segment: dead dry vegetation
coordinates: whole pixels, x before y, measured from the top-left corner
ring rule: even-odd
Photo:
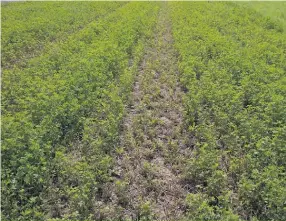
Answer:
[[[173,42],[171,30],[171,23],[168,13],[167,8],[163,7],[159,13],[158,18],[158,23],[152,40],[150,41],[145,49],[145,54],[135,81],[130,103],[123,124],[120,146],[115,157],[117,160],[114,170],[114,174],[115,179],[113,183],[107,185],[104,191],[105,201],[102,206],[100,217],[121,219],[126,220],[130,219],[135,220],[153,219],[164,220],[173,220],[181,216],[185,209],[185,198],[187,193],[182,182],[181,173],[181,169],[184,164],[184,160],[191,152],[189,147],[187,138],[183,123],[182,91],[178,79],[178,75],[176,53],[173,47]]]

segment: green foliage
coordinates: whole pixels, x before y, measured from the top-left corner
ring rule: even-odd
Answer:
[[[140,60],[145,42],[152,32],[158,8],[156,4],[129,3],[119,8],[123,3],[80,3],[84,5],[79,7],[74,16],[66,15],[61,11],[72,11],[77,9],[79,3],[24,3],[6,5],[4,11],[3,27],[10,27],[4,31],[2,44],[5,51],[13,54],[15,49],[20,51],[16,59],[25,59],[20,54],[25,52],[25,46],[9,43],[10,35],[14,31],[23,30],[17,35],[20,40],[29,42],[32,37],[26,36],[30,29],[40,30],[43,25],[47,32],[51,31],[51,38],[42,40],[39,36],[35,37],[42,45],[46,45],[43,53],[27,60],[26,65],[20,68],[13,59],[7,62],[5,55],[3,72],[2,129],[2,203],[3,219],[14,220],[43,220],[62,217],[75,220],[94,219],[97,210],[96,201],[100,199],[101,188],[104,183],[110,182],[110,171],[113,161],[110,155],[115,150],[118,140],[119,127],[124,111],[124,104],[128,102],[128,95],[132,87],[134,73]],[[14,16],[8,17],[9,13],[19,16],[20,21],[25,16],[25,24],[21,24],[22,29],[11,26]],[[46,44],[53,37],[68,36],[70,27],[75,28],[75,32],[62,41],[51,44]],[[85,19],[78,25],[68,23],[71,18],[76,23],[86,12]],[[46,22],[52,26],[56,21],[61,29],[45,26]],[[97,17],[114,8],[118,10],[97,18]],[[28,16],[27,10],[35,9],[35,14]],[[37,18],[45,22],[32,22]],[[13,64],[13,68],[8,68],[9,62]],[[82,13],[86,6],[90,9]],[[79,29],[79,25],[85,25]]]
[[[179,54],[179,65],[181,82],[187,92],[184,99],[186,113],[185,117],[190,133],[193,137],[194,157],[189,159],[184,174],[186,182],[190,185],[194,195],[190,195],[191,202],[190,217],[196,220],[228,220],[221,217],[224,211],[233,211],[230,219],[238,220],[237,215],[246,220],[285,220],[285,139],[286,102],[285,72],[286,68],[285,47],[285,34],[276,21],[263,16],[251,9],[246,10],[238,4],[230,3],[172,3],[173,33],[177,50]],[[229,201],[221,206],[221,197],[226,197],[227,192],[231,193]]]
[[[134,76],[142,57],[146,41],[150,40],[157,17],[159,7],[157,3],[127,2],[86,2],[82,3],[48,2],[21,2],[2,4],[2,167],[1,176],[2,184],[1,207],[3,220],[27,221],[34,220],[96,220],[102,210],[111,211],[108,207],[99,207],[103,200],[102,189],[112,181],[111,174],[114,159],[111,157],[113,152],[121,153],[124,148],[118,148],[120,126],[134,81]],[[171,12],[174,44],[177,51],[180,82],[186,92],[183,101],[185,109],[185,123],[191,138],[192,157],[186,161],[182,176],[190,191],[186,199],[186,209],[185,220],[278,220],[285,220],[286,184],[285,174],[286,158],[286,92],[285,21],[283,13],[275,15],[274,7],[265,12],[261,9],[246,7],[236,3],[199,2],[191,3],[168,3]],[[152,220],[156,214],[152,214],[152,203],[142,200],[136,208],[139,220]],[[123,193],[127,190],[127,182],[117,181],[115,184],[119,201],[122,205],[130,203]],[[147,162],[142,165],[147,182],[154,186],[154,168]],[[161,123],[158,119],[139,118],[138,124],[154,126]],[[179,146],[170,139],[173,162],[177,162]],[[150,137],[155,136],[155,130],[147,130]],[[160,89],[154,91],[154,96],[160,96]],[[152,101],[146,95],[146,104]]]
[[[186,220],[198,220],[205,221],[209,220],[213,221],[218,220],[225,221],[223,220],[232,221],[238,221],[240,220],[238,216],[234,214],[231,210],[227,209],[224,208],[222,204],[221,205],[211,206],[217,199],[211,198],[206,195],[207,194],[198,193],[196,194],[188,194],[186,199],[188,207],[187,217]],[[220,201],[227,200],[221,197],[220,197]]]
[[[1,17],[2,21],[2,33],[1,37],[2,47],[2,66],[11,68],[16,64],[25,65],[27,59],[38,54],[49,45],[60,41],[64,41],[69,36],[77,32],[91,22],[113,11],[123,5],[125,3],[115,2],[110,2],[106,3],[102,2],[97,3],[85,2],[76,2],[72,4],[65,2],[59,2],[55,3],[47,2],[23,2],[21,3],[3,4]]]
[[[286,3],[282,1],[278,2],[277,0],[275,3],[271,2],[263,1],[250,1],[246,2],[238,2],[236,3],[245,6],[245,8],[252,8],[263,16],[267,17],[267,20],[273,25],[271,26],[278,27],[282,30],[282,29],[286,30],[286,9],[285,11]]]
[[[140,206],[140,213],[139,217],[140,217],[139,219],[143,221],[150,221],[154,220],[152,218],[151,205],[149,201],[148,201],[144,203]]]

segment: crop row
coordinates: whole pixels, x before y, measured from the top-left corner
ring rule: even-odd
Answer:
[[[12,67],[16,64],[25,65],[25,58],[30,58],[37,55],[49,44],[56,42],[65,40],[70,35],[82,28],[87,24],[107,14],[123,5],[122,2],[107,2],[92,3],[88,2],[80,3],[79,2],[71,4],[67,2],[59,2],[55,3],[51,2],[26,2],[24,3],[12,3],[3,5],[2,10],[2,53],[2,67]]]
[[[233,3],[171,3],[171,7],[175,45],[179,55],[180,80],[186,91],[184,99],[186,123],[191,137],[194,158],[188,160],[184,175],[185,184],[190,186],[191,192],[188,196],[189,208],[189,220],[285,220],[286,185],[285,178],[286,154],[285,150],[286,120],[286,75],[286,61],[285,54],[286,50],[285,33],[281,25],[269,19],[265,18],[253,10],[241,7]]]
[[[42,220],[52,217],[64,217],[72,219],[84,219],[97,214],[97,199],[100,199],[101,184],[110,180],[109,169],[113,163],[110,154],[117,144],[119,127],[124,111],[124,106],[127,102],[128,95],[133,83],[133,76],[142,55],[144,43],[151,35],[156,19],[158,8],[156,4],[132,2],[125,5],[101,19],[90,23],[65,41],[54,44],[45,49],[45,53],[29,60],[25,68],[4,69],[2,91],[2,123],[2,216],[3,220]],[[69,25],[64,22],[61,26],[67,31]],[[52,6],[47,12],[58,10]]]

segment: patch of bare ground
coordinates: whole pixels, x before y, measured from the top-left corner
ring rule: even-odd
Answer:
[[[130,105],[127,110],[127,114],[123,123],[123,129],[121,137],[121,144],[118,149],[116,158],[117,160],[114,171],[115,179],[113,183],[106,186],[105,190],[103,190],[106,201],[102,206],[99,217],[106,217],[102,219],[123,220],[178,220],[183,213],[185,208],[185,199],[187,192],[183,187],[181,180],[181,169],[190,151],[186,144],[187,138],[183,124],[183,113],[182,98],[183,94],[178,81],[177,59],[172,43],[171,22],[168,14],[167,7],[163,6],[159,14],[158,22],[153,39],[149,42],[138,74],[135,81]]]

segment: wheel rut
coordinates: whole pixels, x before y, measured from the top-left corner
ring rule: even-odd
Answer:
[[[120,140],[120,145],[116,159],[116,164],[114,171],[117,177],[115,182],[110,186],[106,188],[111,202],[109,206],[109,216],[124,220],[128,219],[137,220],[148,217],[154,220],[176,220],[181,216],[185,209],[185,199],[187,192],[183,187],[181,180],[181,171],[182,165],[189,153],[187,146],[187,138],[183,123],[183,109],[182,100],[183,94],[179,82],[176,53],[173,47],[173,42],[171,30],[171,22],[168,13],[168,9],[165,3],[161,9],[158,16],[158,21],[154,36],[149,42],[145,50],[145,54],[135,81],[133,91],[131,95],[131,103],[127,110],[127,114],[123,123],[123,130]],[[114,216],[110,211],[114,210]]]

